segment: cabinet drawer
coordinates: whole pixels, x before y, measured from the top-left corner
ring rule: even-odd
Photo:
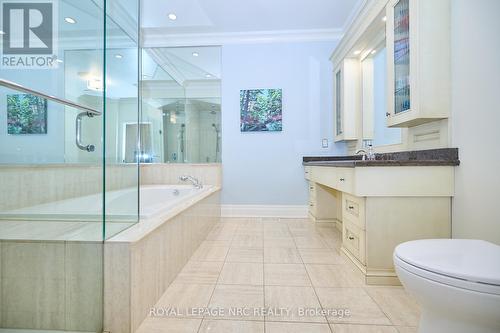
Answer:
[[[339,191],[350,193],[353,193],[354,189],[354,168],[337,168],[337,187]]]
[[[343,220],[343,246],[355,257],[363,264],[365,264],[365,232],[356,226],[348,220]]]
[[[360,228],[365,230],[365,199],[361,197],[357,197],[350,195],[346,193],[342,193],[342,216],[343,220],[348,220]]]
[[[305,178],[306,180],[310,180],[312,176],[312,168],[309,166],[305,166]]]
[[[309,213],[316,217],[317,217],[317,207],[316,202],[315,200],[310,198],[309,201]]]

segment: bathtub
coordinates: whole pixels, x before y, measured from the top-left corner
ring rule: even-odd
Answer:
[[[19,220],[48,220],[53,221],[57,220],[72,221],[102,221],[102,194],[95,194],[16,209],[0,213],[0,219]],[[140,219],[148,219],[156,215],[164,213],[180,203],[193,197],[202,192],[211,190],[212,186],[205,186],[201,189],[197,189],[190,185],[148,185],[140,187],[139,195],[140,203]],[[137,203],[138,199],[136,187],[113,191],[106,192],[106,221],[137,221]]]

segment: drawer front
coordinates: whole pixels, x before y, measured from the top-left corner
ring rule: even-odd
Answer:
[[[312,172],[312,168],[309,166],[305,166],[305,179],[310,180],[311,180]]]
[[[342,193],[342,216],[343,220],[348,220],[353,223],[360,228],[364,230],[365,228],[365,199],[361,197],[357,197],[350,195],[346,193]]]
[[[337,168],[333,167],[314,167],[311,172],[311,180],[312,180],[317,183],[324,185],[328,187],[336,189],[337,187],[338,180],[337,173]]]
[[[365,232],[356,226],[348,220],[343,220],[343,246],[355,257],[363,264],[365,264]]]
[[[352,193],[354,192],[354,168],[337,168],[337,186],[338,190],[343,192]]]
[[[317,213],[317,209],[316,200],[311,198],[309,200],[309,213],[316,217],[318,215]]]

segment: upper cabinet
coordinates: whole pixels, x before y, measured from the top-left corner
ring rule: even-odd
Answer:
[[[388,127],[410,127],[448,117],[450,106],[450,0],[390,0],[386,8],[386,16],[387,78],[388,84],[387,123]]]
[[[358,124],[360,118],[361,98],[361,70],[359,60],[354,58],[347,58],[342,60],[338,66],[334,70],[334,121],[335,141],[357,140],[359,135]]]

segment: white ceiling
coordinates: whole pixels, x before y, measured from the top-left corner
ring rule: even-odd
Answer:
[[[316,30],[322,29],[343,30],[356,10],[364,0],[167,0],[163,1],[155,0],[143,0],[141,15],[143,28],[147,29],[162,30],[170,34],[199,33],[235,33],[265,31]],[[177,20],[173,21],[168,19],[169,12],[177,14]]]

